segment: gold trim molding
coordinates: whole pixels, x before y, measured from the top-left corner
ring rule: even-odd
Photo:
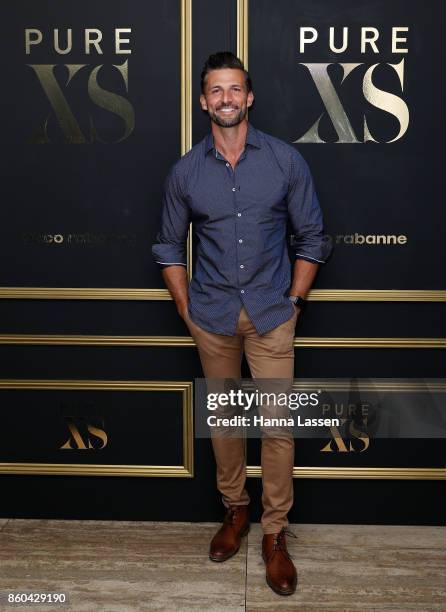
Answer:
[[[249,20],[248,17],[248,0],[237,0],[237,55],[239,59],[241,59],[246,69],[248,69],[248,24]]]
[[[186,153],[192,148],[192,0],[181,0],[181,156]]]
[[[0,379],[0,389],[66,390],[149,391],[177,391],[182,393],[183,455],[183,465],[138,465],[104,464],[41,463],[6,462],[0,463],[0,474],[56,475],[107,476],[177,477],[193,478],[194,472],[193,400],[193,382],[187,381],[155,381],[133,380],[55,380],[33,379]]]
[[[328,479],[381,479],[386,480],[390,479],[403,480],[446,480],[446,468],[391,468],[387,467],[383,468],[345,468],[335,467],[331,468],[315,467],[293,467],[293,478]],[[247,466],[247,475],[250,477],[261,477],[261,470],[260,466]]]
[[[171,301],[172,297],[167,289],[119,288],[88,288],[66,287],[11,287],[2,286],[0,290],[0,299],[45,299],[68,300],[111,300],[152,301],[156,300]],[[446,290],[369,290],[327,289],[311,289],[308,295],[308,300],[315,301],[382,302],[446,302]],[[191,227],[190,225],[187,250],[189,259],[188,265],[189,277],[191,277],[191,255],[192,251],[191,242]]]
[[[404,349],[446,349],[446,338],[410,337],[399,338],[383,337],[324,337],[295,337],[294,346],[298,348],[345,348]]]
[[[370,290],[360,289],[356,290],[340,289],[314,289],[310,291],[309,299],[313,301],[362,301],[395,302],[399,301],[406,302],[424,302],[442,302],[446,301],[446,290]]]
[[[92,335],[20,334],[0,334],[0,345],[37,345],[92,346],[125,346],[192,347],[196,345],[192,337],[188,336],[136,336]],[[404,349],[446,349],[446,338],[397,338],[383,337],[379,338],[369,337],[295,337],[294,348],[362,348],[389,349],[393,348]]]

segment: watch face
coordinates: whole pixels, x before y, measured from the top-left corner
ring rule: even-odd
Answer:
[[[301,307],[305,302],[305,300],[299,296],[290,296],[289,299],[297,306]]]

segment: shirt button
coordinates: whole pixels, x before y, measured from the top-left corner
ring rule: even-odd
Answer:
[[[243,270],[244,266],[243,263],[242,265],[241,263],[240,268],[242,268]]]
[[[236,216],[241,217],[241,213],[240,212],[236,214],[238,215]]]
[[[232,191],[235,192],[236,190],[235,186],[234,188],[233,186]]]
[[[239,239],[239,243],[242,243],[244,241],[241,239]]]
[[[243,289],[240,291],[243,295],[244,294],[244,290]]]
[[[226,166],[227,167],[231,166],[230,165],[227,161]]]

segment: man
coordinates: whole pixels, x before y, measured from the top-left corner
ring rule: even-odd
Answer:
[[[200,107],[210,116],[212,132],[174,165],[166,182],[161,229],[152,248],[153,259],[162,267],[163,278],[198,348],[204,374],[207,379],[238,379],[244,350],[253,379],[294,379],[294,340],[296,320],[320,265],[325,260],[321,212],[307,164],[294,147],[254,128],[247,120],[247,112],[254,100],[251,81],[240,60],[230,52],[220,52],[207,58],[201,77]],[[263,514],[261,522],[263,530],[262,552],[266,565],[266,581],[277,594],[288,595],[295,591],[298,576],[286,549],[287,515],[293,502],[294,439],[285,437],[262,437]],[[238,551],[243,536],[249,529],[248,506],[250,499],[245,488],[246,468],[244,440],[240,437],[214,437],[212,441],[217,467],[217,485],[227,512],[222,526],[212,540],[209,555],[212,561],[225,561]],[[186,269],[186,242],[190,220],[193,224],[197,249],[196,270],[189,286]],[[296,240],[293,280],[287,246],[286,223],[290,219]]]

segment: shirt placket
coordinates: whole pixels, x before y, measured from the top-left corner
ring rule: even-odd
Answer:
[[[244,213],[240,208],[240,203],[238,195],[240,191],[240,186],[237,180],[237,168],[239,164],[246,156],[246,148],[241,155],[234,169],[226,159],[216,151],[216,157],[223,160],[231,178],[231,187],[233,194],[233,203],[235,219],[235,238],[236,242],[235,246],[236,262],[235,260],[238,284],[240,294],[244,295],[246,291],[245,284],[245,273],[246,269],[244,247],[245,234],[244,229],[246,222],[244,218]]]

